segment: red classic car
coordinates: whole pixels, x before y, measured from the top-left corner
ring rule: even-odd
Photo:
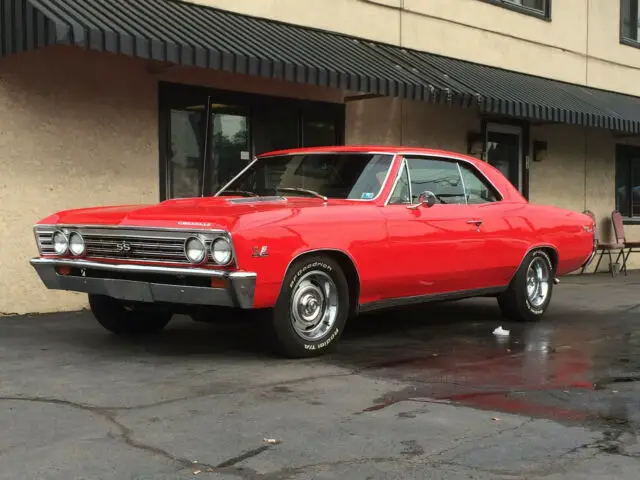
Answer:
[[[40,221],[34,228],[40,256],[30,261],[47,288],[88,293],[90,308],[101,326],[117,334],[143,334],[162,330],[175,313],[188,313],[197,321],[212,321],[247,310],[260,314],[272,344],[284,355],[296,357],[319,355],[333,346],[340,337],[348,317],[371,310],[437,300],[451,300],[479,296],[495,296],[504,315],[510,320],[531,321],[539,319],[548,307],[557,277],[579,269],[594,256],[594,225],[590,216],[560,208],[529,204],[499,171],[482,160],[451,152],[416,148],[347,146],[278,151],[259,156],[211,198],[170,199],[155,205],[114,206],[62,211]]]

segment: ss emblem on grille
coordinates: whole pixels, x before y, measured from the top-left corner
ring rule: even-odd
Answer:
[[[115,247],[117,252],[122,253],[129,253],[131,250],[131,246],[128,242],[123,241],[121,242],[116,243]]]

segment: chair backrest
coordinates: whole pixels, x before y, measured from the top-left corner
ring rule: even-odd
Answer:
[[[619,211],[614,210],[611,216],[614,233],[616,243],[621,244],[625,243],[625,237],[623,220],[621,215]]]
[[[600,242],[599,241],[597,226],[597,221],[595,213],[589,210],[585,210],[581,213],[588,215],[593,219],[594,225],[594,230],[593,234],[595,239],[596,239],[596,242]]]

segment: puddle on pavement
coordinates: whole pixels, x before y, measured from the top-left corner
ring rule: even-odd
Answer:
[[[413,312],[414,316],[432,314],[428,322],[422,323],[409,315],[406,319],[386,318],[382,315],[360,320],[358,328],[371,320],[364,333],[345,340],[345,344],[332,360],[353,368],[364,375],[398,381],[409,386],[401,390],[390,392],[364,406],[360,414],[377,411],[402,402],[446,402],[481,409],[582,424],[598,423],[619,430],[635,431],[640,422],[640,356],[640,316],[628,313],[603,315],[585,313],[576,318],[558,315],[536,324],[508,324],[491,312],[490,319],[480,316],[471,323],[449,306],[448,319],[442,316],[448,310]],[[494,336],[492,332],[499,324],[511,331],[508,337]],[[470,314],[463,307],[460,312]]]

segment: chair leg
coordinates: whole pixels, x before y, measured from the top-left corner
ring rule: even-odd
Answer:
[[[624,247],[621,247],[616,258],[615,263],[618,264],[621,258],[622,260],[622,265],[620,269],[620,271],[624,272],[625,275],[627,275],[626,268],[626,260],[628,256],[628,253],[625,257],[625,251]]]
[[[615,277],[615,270],[613,266],[614,262],[613,264],[611,249],[607,250],[609,258],[610,264],[610,269],[612,277]]]
[[[629,248],[626,254],[622,256],[623,262],[622,268],[624,272],[625,276],[629,275],[628,274],[627,267],[627,261],[629,256],[631,252],[631,248]],[[624,250],[623,248],[623,252],[624,254]]]
[[[594,274],[597,273],[599,266],[603,257],[605,251],[604,250],[600,250],[600,255],[598,260],[596,264],[596,266],[594,270]]]

